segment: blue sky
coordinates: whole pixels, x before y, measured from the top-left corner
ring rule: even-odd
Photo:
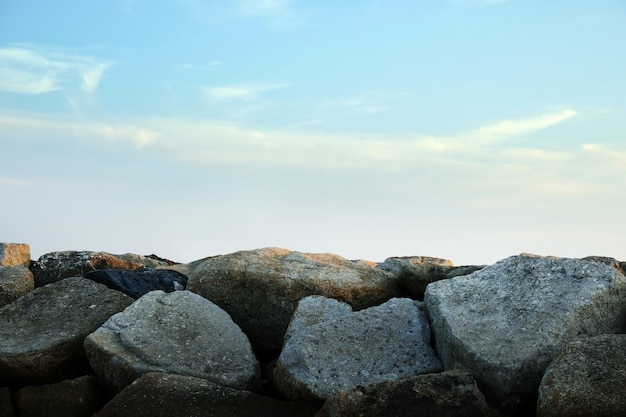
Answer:
[[[456,265],[490,263],[521,252],[576,257],[594,254],[626,259],[626,191],[626,5],[623,1],[443,0],[424,1],[170,0],[57,1],[7,0],[0,2],[0,194],[0,241],[30,243],[33,257],[55,250],[98,250],[158,255],[182,262],[238,250],[274,246],[309,252],[332,252],[348,258],[381,261],[390,256],[427,255],[451,259]]]

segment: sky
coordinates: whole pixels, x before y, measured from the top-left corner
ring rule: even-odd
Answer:
[[[573,257],[600,255],[626,260],[626,7],[624,0],[386,0],[93,0],[0,0],[0,242],[30,243],[32,259],[56,250],[86,250],[157,255],[181,262],[243,250],[274,246],[305,252],[331,252],[349,259],[383,260],[395,256],[433,256],[452,260],[455,265],[488,264],[519,253]]]

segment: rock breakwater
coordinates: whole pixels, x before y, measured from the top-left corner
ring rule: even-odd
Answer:
[[[332,254],[310,254],[275,248],[243,251],[181,264],[153,256],[77,251],[52,252],[32,262],[28,245],[0,243],[0,416],[34,417],[48,415],[87,416],[392,416],[621,415],[626,407],[626,288],[625,263],[606,257],[573,259],[521,254],[487,266],[455,266],[448,260],[421,256],[390,258],[381,263],[348,260]]]

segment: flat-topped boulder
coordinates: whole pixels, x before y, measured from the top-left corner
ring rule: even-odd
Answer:
[[[120,391],[142,375],[151,372],[159,372],[195,376],[238,389],[257,390],[261,385],[259,364],[245,335],[226,312],[211,302],[194,293],[187,291],[165,292],[158,290],[147,293],[122,312],[113,316],[85,339],[85,347],[91,366],[104,384],[116,391]]]
[[[46,384],[89,373],[89,367],[83,346],[84,338],[99,327],[110,317],[131,304],[133,300],[126,295],[84,278],[76,277],[38,288],[0,309],[0,386],[17,386]]]
[[[304,401],[320,401],[328,398],[340,391],[379,381],[399,379],[410,375],[442,371],[442,365],[430,345],[430,325],[418,302],[404,298],[394,298],[381,305],[354,312],[347,312],[334,302],[320,303],[319,296],[302,299],[298,308],[294,316],[300,325],[296,328],[292,326],[274,371],[274,379],[279,389],[288,399]],[[311,310],[311,319],[303,319],[307,310]]]
[[[83,251],[61,251],[48,253],[43,255],[30,266],[33,273],[36,287],[59,281],[65,278],[79,276],[83,277],[89,272],[102,269],[114,269],[133,270],[145,268],[151,268],[166,267],[170,266],[173,262],[154,256],[143,256],[129,253],[118,255],[112,254],[105,252]]]
[[[388,272],[380,270],[365,262],[347,260],[337,255],[300,253],[278,248],[268,248],[249,251],[243,251],[207,259],[190,273],[187,289],[197,293],[217,304],[229,313],[249,337],[255,349],[260,352],[279,352],[286,329],[300,299],[310,295],[322,295],[344,301],[357,310],[379,304],[399,294],[395,276]]]
[[[16,243],[0,243],[0,266],[10,267],[21,266],[28,268],[31,262],[30,255],[30,247],[28,244]]]
[[[488,400],[509,413],[523,415],[534,412],[538,388],[545,369],[564,345],[578,335],[622,332],[626,317],[626,277],[603,263],[574,259],[547,257],[523,254],[505,259],[470,275],[434,282],[427,287],[425,297],[434,332],[437,352],[446,369],[464,369],[470,372],[478,382]]]

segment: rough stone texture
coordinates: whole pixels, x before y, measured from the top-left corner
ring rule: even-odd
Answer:
[[[419,375],[392,381],[384,381],[364,386],[359,386],[339,393],[328,400],[316,417],[394,417],[405,416],[456,417],[495,417],[502,416],[499,412],[489,406],[470,374],[464,371],[455,370],[439,373]]]
[[[15,417],[15,410],[14,412],[12,397],[13,397],[12,392],[9,388],[4,387],[0,389],[0,416],[5,417]]]
[[[0,309],[0,386],[19,386],[51,383],[85,374],[88,365],[83,347],[83,338],[96,329],[112,315],[122,310],[133,301],[130,297],[89,280],[75,277],[39,288]]]
[[[172,270],[162,269],[123,270],[117,269],[105,269],[90,272],[84,275],[86,278],[105,285],[110,288],[118,290],[136,299],[149,292],[155,290],[161,290],[165,292],[172,292],[178,290],[184,290],[187,283],[187,277],[180,273]]]
[[[13,266],[23,266],[27,268],[30,266],[30,247],[28,244],[10,243],[0,243],[0,266],[12,267]]]
[[[377,264],[377,268],[399,275],[402,271],[408,268],[414,269],[418,274],[422,274],[425,272],[439,273],[443,276],[454,266],[452,261],[446,259],[424,256],[410,256],[408,257],[394,257],[388,258],[381,263]]]
[[[31,269],[33,273],[36,287],[59,281],[68,277],[83,276],[89,272],[102,269],[120,269],[131,270],[140,269],[145,267],[149,268],[166,267],[171,266],[171,261],[164,260],[153,255],[147,257],[134,254],[129,254],[115,255],[104,252],[82,251],[62,251],[45,254],[32,264]]]
[[[322,295],[350,303],[356,310],[379,304],[398,294],[395,276],[361,261],[350,261],[333,254],[309,254],[274,248],[268,248],[249,251],[244,251],[208,259],[190,274],[187,288],[211,300],[228,312],[249,337],[257,352],[279,352],[286,329],[299,300],[310,295]]]
[[[14,301],[24,295],[28,293],[34,289],[34,281],[33,276],[30,270],[23,266],[8,267],[0,266],[0,307],[4,306]]]
[[[352,313],[352,308],[347,304],[334,299],[321,296],[310,296],[304,298],[299,302],[285,334],[285,343],[294,334],[301,330],[324,321],[329,321]]]
[[[525,254],[508,258],[470,275],[434,282],[427,287],[425,299],[434,331],[437,351],[446,369],[466,369],[474,376],[488,400],[509,413],[527,414],[535,411],[537,390],[545,369],[560,349],[576,335],[620,331],[624,326],[626,295],[626,278],[616,270],[600,263],[573,259],[542,257]]]
[[[89,417],[102,408],[108,399],[98,382],[95,376],[83,376],[78,378],[48,385],[24,387],[15,393],[15,406],[17,413],[20,417],[47,417],[52,416],[75,417]]]
[[[295,331],[285,343],[274,372],[275,381],[282,394],[293,400],[324,400],[341,390],[349,389],[355,386],[384,380],[400,378],[414,374],[440,371],[442,367],[430,345],[430,329],[427,318],[416,302],[409,299],[394,298],[381,305],[334,318],[304,327]]]
[[[546,370],[540,386],[537,413],[538,417],[577,416],[584,417],[617,416],[626,414],[626,334],[604,335],[580,339],[570,343],[563,349]]]
[[[301,404],[291,403],[265,397],[248,391],[238,390],[213,383],[209,381],[195,377],[158,373],[149,373],[142,376],[118,394],[101,410],[93,417],[117,417],[121,416],[146,417],[162,417],[180,416],[191,417],[222,417],[226,416],[247,417],[313,417],[317,410]]]
[[[626,262],[619,261],[614,258],[610,257],[594,256],[590,256],[583,258],[583,260],[602,263],[607,265],[617,270],[624,275],[626,275]]]
[[[91,366],[106,385],[118,392],[144,373],[152,372],[173,373],[199,377],[234,388],[254,390],[260,388],[260,375],[259,364],[245,335],[228,314],[211,302],[189,291],[178,291],[171,293],[153,291],[140,298],[123,312],[113,316],[97,330],[85,338],[85,347]]]

